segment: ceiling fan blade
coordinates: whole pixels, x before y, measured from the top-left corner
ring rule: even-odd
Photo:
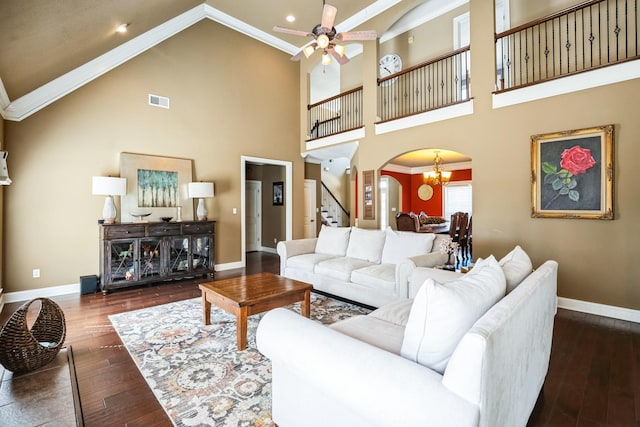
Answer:
[[[344,32],[336,34],[335,39],[343,41],[358,40],[375,40],[377,37],[377,32],[374,30],[366,30],[364,31],[358,31]]]
[[[347,64],[345,63],[349,62],[349,58],[345,55],[341,56],[332,48],[328,49],[328,50],[331,54],[336,60],[336,61],[342,65]]]
[[[321,22],[321,26],[330,30],[333,28],[336,14],[337,14],[337,8],[331,5],[325,4],[323,10],[322,18]]]
[[[273,30],[273,31],[294,35],[302,36],[305,37],[309,36],[313,36],[312,34],[305,31],[291,29],[283,27],[275,26],[274,25]]]

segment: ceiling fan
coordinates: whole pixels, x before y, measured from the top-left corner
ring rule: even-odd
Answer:
[[[299,61],[303,54],[307,59],[314,53],[316,49],[322,49],[323,54],[322,59],[322,64],[327,65],[331,63],[331,54],[340,64],[344,64],[350,60],[345,54],[346,46],[337,44],[338,41],[373,40],[377,39],[377,34],[375,30],[365,31],[354,31],[337,33],[334,24],[337,8],[324,3],[321,23],[316,25],[310,32],[308,32],[276,26],[272,29],[277,32],[308,37],[313,37],[314,41],[291,58],[294,61]]]

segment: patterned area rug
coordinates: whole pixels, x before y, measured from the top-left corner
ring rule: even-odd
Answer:
[[[112,324],[160,403],[176,426],[272,426],[271,413],[271,362],[256,349],[255,332],[262,315],[250,316],[248,322],[248,348],[243,351],[236,351],[236,318],[213,305],[211,314],[211,325],[204,326],[202,322],[202,307],[200,298],[187,300],[110,316]],[[319,295],[311,294],[311,319],[328,324],[359,314],[367,314],[370,310]],[[300,303],[287,307],[299,313]]]

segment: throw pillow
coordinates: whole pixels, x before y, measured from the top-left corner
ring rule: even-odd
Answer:
[[[443,284],[438,283],[431,279],[426,280],[414,299],[405,330],[401,352],[402,356],[440,373],[444,373],[448,362],[459,341],[478,319],[505,295],[506,283],[502,269],[492,255],[488,259],[479,261],[470,272],[457,280]]]
[[[381,256],[384,244],[385,244],[385,234],[383,230],[368,229],[364,229],[353,227],[351,233],[347,249],[345,256],[362,260],[379,264],[381,260]]]
[[[382,254],[381,263],[397,264],[404,259],[411,257],[426,254],[432,251],[435,235],[432,233],[422,233],[395,231],[388,227],[385,231],[386,237]]]
[[[499,264],[502,268],[506,278],[507,286],[507,294],[517,287],[533,270],[532,263],[528,255],[520,246],[516,246],[513,250],[502,258],[499,262]]]
[[[315,252],[321,254],[326,254],[340,256],[345,256],[349,242],[349,237],[351,229],[350,227],[331,227],[323,225],[319,234],[316,244]]]

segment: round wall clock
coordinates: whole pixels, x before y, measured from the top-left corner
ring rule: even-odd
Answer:
[[[433,189],[430,185],[426,184],[422,184],[418,189],[418,197],[422,200],[426,201],[431,199],[433,195]]]
[[[387,54],[382,57],[379,62],[379,77],[382,78],[398,72],[402,70],[402,61],[399,55],[395,54]],[[388,80],[381,83],[381,86],[387,86],[395,82],[396,78]]]

